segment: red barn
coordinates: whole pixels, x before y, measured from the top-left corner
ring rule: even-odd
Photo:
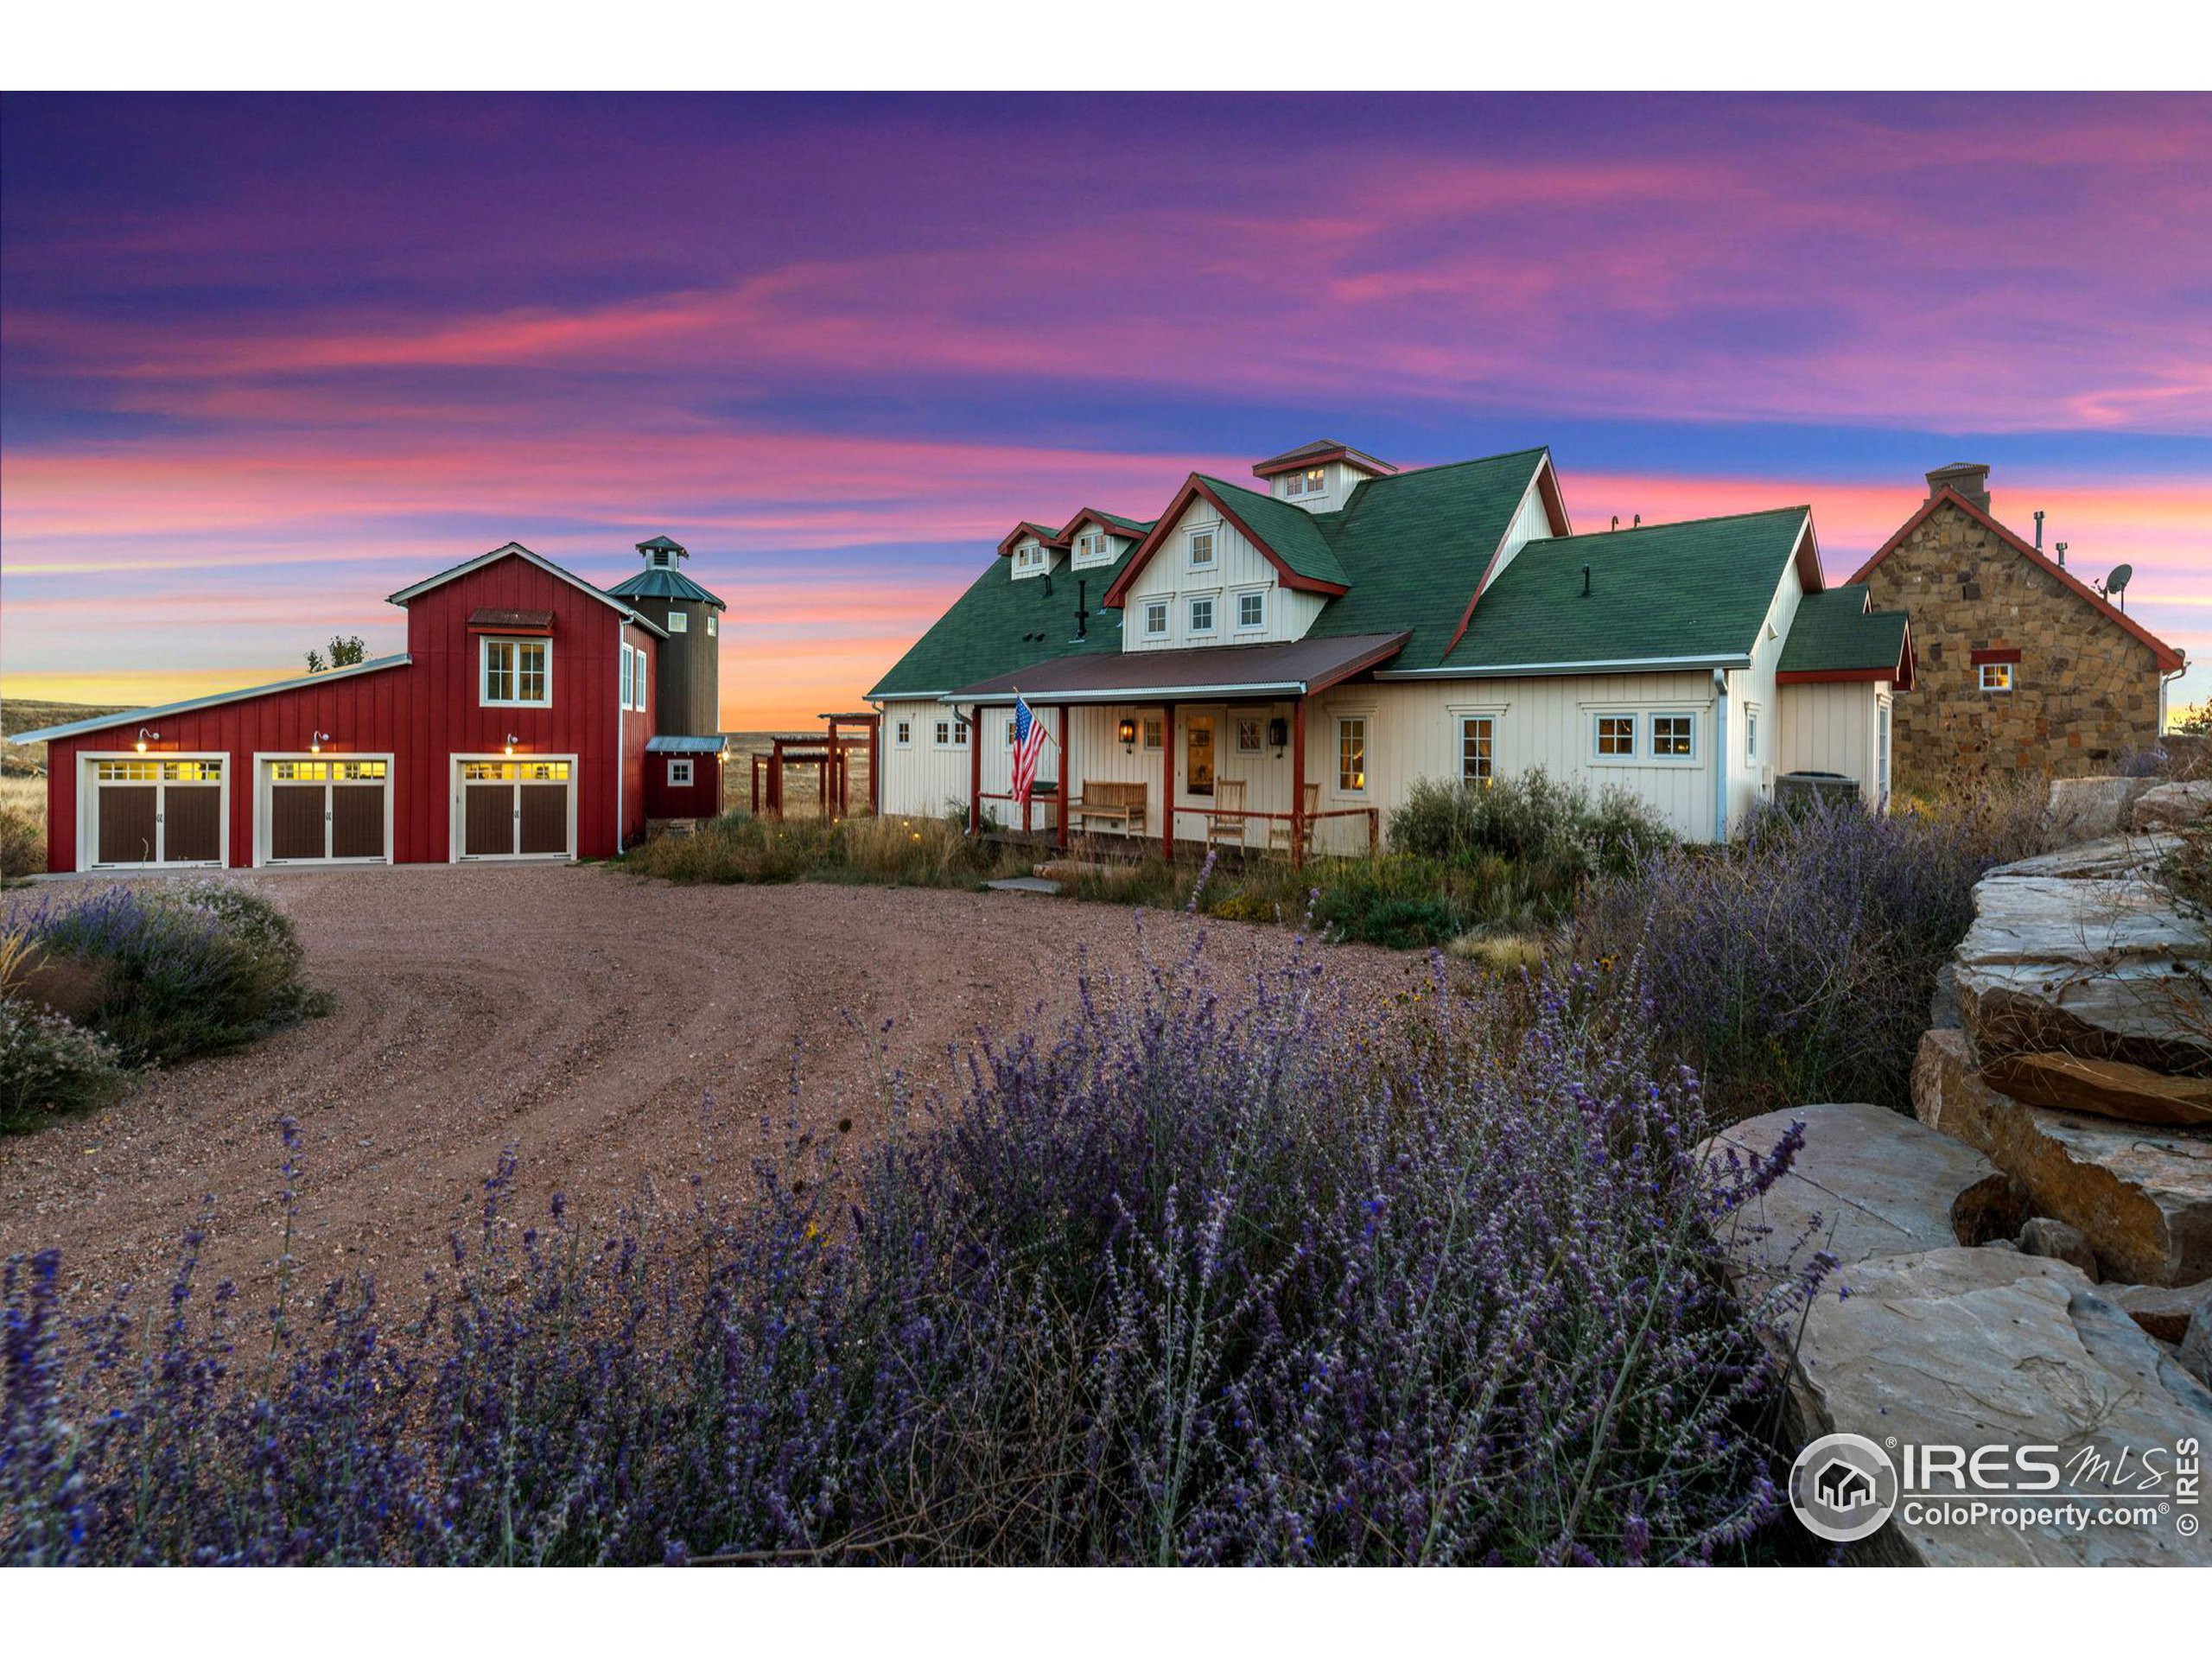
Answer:
[[[19,741],[48,743],[48,869],[57,872],[99,868],[575,859],[611,856],[643,836],[648,814],[664,816],[648,798],[648,744],[664,735],[709,741],[694,772],[718,768],[719,736],[658,729],[656,688],[671,633],[638,607],[512,543],[390,595],[409,615],[405,652],[297,679],[26,733]],[[711,658],[719,639],[704,632],[677,647]]]

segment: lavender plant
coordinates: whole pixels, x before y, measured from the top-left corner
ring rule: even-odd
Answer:
[[[954,1099],[917,1099],[894,1078],[890,1128],[868,1140],[797,1127],[731,1183],[721,1136],[680,1198],[644,1195],[603,1235],[579,1226],[558,1199],[539,1225],[518,1224],[510,1158],[487,1180],[482,1218],[429,1286],[426,1313],[394,1323],[368,1283],[286,1287],[257,1313],[229,1286],[202,1292],[194,1230],[156,1329],[142,1332],[134,1300],[73,1311],[52,1254],[9,1264],[0,1336],[0,1558],[14,1561],[1666,1562],[1736,1559],[1756,1548],[1777,1503],[1758,1420],[1776,1390],[1772,1346],[1821,1268],[1747,1305],[1730,1289],[1715,1231],[1777,1178],[1790,1155],[1714,1173],[1698,1160],[1699,1081],[1651,1053],[1634,998],[1591,976],[1517,987],[1433,985],[1383,1021],[1345,1007],[1308,956],[1228,996],[1198,947],[1125,984],[1084,973],[1072,1008],[973,1050]],[[285,1126],[288,1215],[299,1203],[296,1133]]]

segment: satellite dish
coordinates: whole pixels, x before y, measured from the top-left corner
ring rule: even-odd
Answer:
[[[2105,584],[2107,591],[2117,594],[2124,591],[2132,579],[2133,572],[2132,565],[2125,563],[2117,566],[2109,573]]]

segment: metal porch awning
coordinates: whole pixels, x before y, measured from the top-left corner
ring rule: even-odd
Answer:
[[[1249,645],[1090,653],[1052,659],[943,695],[938,701],[956,704],[1009,702],[1017,692],[1032,705],[1252,700],[1309,696],[1395,658],[1410,635],[1403,632]]]

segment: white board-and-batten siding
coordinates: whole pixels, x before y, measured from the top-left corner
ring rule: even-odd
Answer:
[[[1797,683],[1783,687],[1779,755],[1782,770],[1830,772],[1852,779],[1858,782],[1861,798],[1872,803],[1878,793],[1878,717],[1891,694],[1890,682],[1849,682]]]
[[[1122,647],[1129,652],[1297,640],[1303,638],[1320,613],[1325,597],[1281,587],[1274,564],[1204,498],[1195,498],[1179,518],[1167,537],[1144,563],[1122,606]],[[1265,608],[1262,626],[1255,629],[1237,626],[1237,595],[1262,592]],[[1210,633],[1193,633],[1190,627],[1190,598],[1211,595],[1215,601],[1215,626]],[[1193,531],[1210,531],[1215,537],[1212,565],[1194,569],[1190,563],[1190,539]],[[1166,602],[1168,627],[1162,635],[1146,632],[1147,601]]]

